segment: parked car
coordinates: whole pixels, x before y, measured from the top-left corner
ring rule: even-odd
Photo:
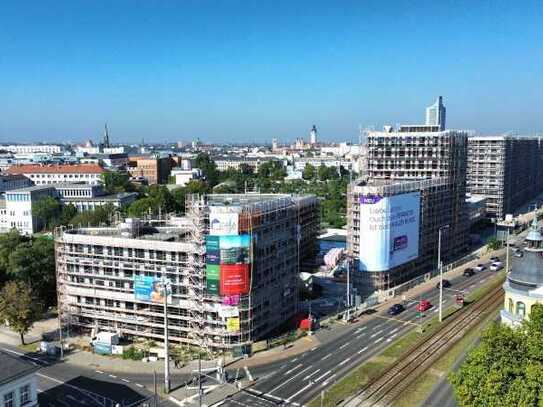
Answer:
[[[500,260],[500,258],[496,256],[494,256],[490,258],[490,261],[493,262],[499,262]]]
[[[444,279],[443,282],[443,288],[447,288],[451,286],[451,284],[449,280]],[[436,286],[436,288],[440,289],[440,282],[438,282]]]
[[[503,268],[503,266],[502,262],[498,261],[493,263],[490,265],[490,270],[493,271],[498,271]]]
[[[399,314],[405,310],[405,307],[401,304],[394,304],[388,309],[387,314],[390,315],[395,315]]]
[[[480,272],[480,271],[484,271],[486,268],[487,267],[483,264],[479,264],[473,268],[475,269],[473,270]]]
[[[466,268],[463,273],[463,276],[466,277],[470,277],[474,275],[475,274],[475,270],[474,272],[473,268]]]
[[[417,304],[416,310],[420,312],[423,312],[431,308],[432,306],[432,304],[427,300],[421,300],[418,305]]]
[[[513,255],[516,257],[523,257],[523,253],[522,250],[518,249],[514,251]]]

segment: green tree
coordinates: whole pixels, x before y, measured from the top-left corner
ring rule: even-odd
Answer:
[[[20,235],[17,229],[12,229],[6,233],[0,234],[0,285],[8,280],[9,272],[9,261],[10,255],[17,247],[21,243],[29,241],[27,237]]]
[[[101,224],[109,225],[111,221],[113,215],[116,209],[111,203],[106,205],[100,206],[93,210],[83,211],[79,213],[69,222],[74,225],[91,226],[98,226]]]
[[[135,190],[133,185],[130,181],[130,177],[127,173],[115,171],[110,171],[102,173],[101,178],[102,183],[104,186],[105,191],[109,194],[124,192],[130,192]]]
[[[11,329],[20,334],[21,344],[24,344],[24,335],[30,330],[32,326],[41,316],[42,309],[40,305],[33,296],[32,291],[28,285],[21,281],[8,282],[1,291],[0,300],[0,319],[7,321]]]
[[[40,199],[33,203],[32,208],[32,215],[38,219],[42,225],[42,229],[52,229],[57,223],[61,213],[61,206],[60,202],[56,199],[52,197],[48,196]]]
[[[305,180],[312,180],[315,178],[316,174],[316,170],[314,166],[308,163],[306,163],[302,173],[302,178]]]
[[[68,204],[63,206],[59,217],[58,223],[61,225],[66,225],[70,224],[72,220],[77,214],[77,208],[72,204]]]
[[[216,185],[219,181],[219,173],[216,164],[207,153],[199,152],[195,160],[195,166],[202,171],[204,177],[209,186],[212,187]]]
[[[501,246],[501,242],[495,237],[491,237],[486,241],[488,249],[492,250],[496,250],[500,248]]]

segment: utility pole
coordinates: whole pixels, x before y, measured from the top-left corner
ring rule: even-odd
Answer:
[[[348,257],[347,264],[347,312],[346,317],[347,323],[350,319],[350,260]]]
[[[506,274],[510,273],[509,272],[509,264],[510,260],[509,247],[509,228],[507,228],[506,241]]]
[[[157,407],[157,386],[156,375],[156,371],[155,369],[153,373],[153,377],[154,395],[154,407]]]
[[[439,228],[438,235],[438,266],[440,275],[439,300],[439,322],[441,323],[443,319],[443,314],[442,310],[443,306],[442,304],[443,300],[443,271],[441,257],[441,240],[442,230],[450,228],[449,227],[449,225],[444,225]]]
[[[164,379],[165,393],[168,394],[170,390],[169,364],[169,354],[168,331],[168,312],[167,308],[169,283],[164,275],[162,278],[162,284],[164,292],[164,334],[165,356],[165,366]]]
[[[198,382],[198,387],[199,403],[199,407],[202,407],[202,385],[201,380],[202,382],[201,365],[201,354],[199,354],[199,358],[198,369],[199,373]]]

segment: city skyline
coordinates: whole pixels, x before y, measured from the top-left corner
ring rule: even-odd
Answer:
[[[370,1],[343,3],[341,8],[322,2],[300,3],[258,3],[194,2],[153,4],[125,2],[91,4],[77,1],[51,3],[29,2],[24,6],[3,4],[0,23],[3,28],[0,84],[6,101],[0,117],[0,142],[71,141],[98,140],[104,121],[110,125],[112,142],[156,142],[197,139],[210,143],[231,141],[264,143],[276,137],[281,143],[308,136],[312,124],[318,125],[320,141],[358,140],[358,126],[379,128],[384,124],[424,123],[424,109],[442,94],[449,111],[447,128],[472,129],[484,134],[498,134],[510,131],[531,135],[541,130],[537,108],[543,102],[536,90],[540,88],[543,57],[537,48],[543,36],[536,26],[524,23],[542,15],[542,7],[536,2],[525,2],[521,8],[507,2],[423,2],[416,9],[406,2],[395,2],[393,6]]]

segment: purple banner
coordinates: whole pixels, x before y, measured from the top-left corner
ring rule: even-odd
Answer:
[[[374,195],[370,194],[372,195],[360,195],[359,199],[359,203],[362,204],[375,204],[379,202],[382,198],[383,197],[378,195]]]
[[[230,305],[230,306],[234,305],[238,305],[240,301],[240,295],[229,295],[231,296],[227,296],[223,297],[223,305]]]

